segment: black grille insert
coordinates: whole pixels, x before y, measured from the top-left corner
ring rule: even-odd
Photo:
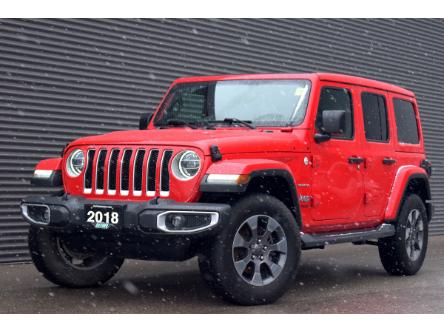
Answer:
[[[92,177],[93,163],[95,154],[95,150],[89,150],[87,154],[87,166],[85,171],[84,186],[85,190],[89,190],[92,189]]]
[[[116,184],[117,164],[118,158],[120,150],[118,149],[113,149],[110,155],[110,159],[108,167],[108,190],[111,191],[115,191],[116,189]]]
[[[150,153],[147,170],[147,191],[150,192],[155,192],[156,172],[156,168],[159,152],[160,151],[156,149],[152,149]]]
[[[169,192],[170,187],[169,180],[169,169],[168,171],[169,162],[172,156],[173,152],[174,151],[168,150],[164,152],[162,160],[161,171],[161,191],[164,192]]]
[[[96,190],[100,190],[103,191],[104,187],[104,173],[105,175],[104,169],[105,161],[107,153],[107,151],[102,149],[99,152],[97,160],[96,182]]]
[[[124,151],[122,159],[121,174],[121,191],[128,191],[129,189],[129,181],[130,163],[132,152],[132,150],[128,149]]]
[[[137,192],[141,192],[142,190],[142,185],[143,163],[145,154],[145,150],[143,149],[139,149],[136,154],[136,156],[134,166],[134,191]]]

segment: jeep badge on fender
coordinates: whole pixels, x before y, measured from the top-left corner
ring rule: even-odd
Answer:
[[[417,103],[413,93],[397,86],[362,78],[335,74],[253,74],[182,78],[174,81],[154,114],[141,115],[139,130],[123,131],[82,138],[68,144],[61,158],[44,159],[36,167],[32,183],[37,186],[63,186],[65,192],[58,196],[30,196],[21,201],[22,216],[30,223],[29,243],[32,259],[38,270],[51,282],[65,287],[88,287],[102,284],[115,275],[126,258],[150,260],[181,261],[197,256],[202,276],[216,294],[231,302],[247,305],[270,303],[278,299],[292,283],[297,273],[301,250],[346,242],[377,245],[383,267],[391,275],[413,275],[421,268],[427,251],[429,225],[433,211],[429,183],[432,167],[425,155],[423,137]]]

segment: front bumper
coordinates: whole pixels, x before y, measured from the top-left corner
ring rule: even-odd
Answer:
[[[120,253],[123,257],[145,259],[174,260],[182,260],[193,256],[199,244],[204,243],[206,239],[216,234],[228,221],[232,207],[225,204],[199,203],[180,203],[169,200],[156,199],[145,202],[138,202],[99,200],[90,200],[77,196],[64,195],[60,196],[31,196],[22,200],[21,205],[23,218],[32,225],[62,233],[77,240],[79,246]],[[118,206],[122,208],[123,221],[118,225],[113,225],[107,230],[97,229],[95,224],[87,222],[85,216],[85,205],[112,206]],[[193,229],[181,230],[168,230],[165,226],[165,216],[169,213],[178,213],[189,214],[203,214],[211,216],[211,223]],[[32,209],[49,210],[44,223],[30,213]]]
[[[180,203],[169,200],[156,199],[146,202],[109,201],[99,200],[90,200],[76,196],[63,195],[61,196],[33,196],[25,198],[21,203],[22,214],[26,221],[33,225],[64,230],[82,229],[87,230],[94,230],[96,226],[85,221],[85,205],[110,206],[118,206],[122,208],[123,212],[123,221],[122,225],[114,226],[109,231],[113,230],[140,232],[147,234],[180,234],[195,235],[208,233],[217,231],[225,222],[228,218],[231,210],[231,206],[224,204],[192,203]],[[211,216],[210,224],[185,230],[176,230],[168,229],[165,225],[165,215],[171,213],[179,213]],[[32,217],[28,210],[33,207],[42,207],[48,209],[49,213],[45,222]]]

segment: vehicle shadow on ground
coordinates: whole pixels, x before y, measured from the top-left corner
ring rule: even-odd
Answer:
[[[167,272],[156,275],[149,271],[149,267],[141,264],[139,268],[132,267],[101,287],[77,290],[54,287],[44,288],[47,292],[63,299],[65,310],[58,309],[63,312],[68,311],[85,313],[116,312],[140,313],[191,312],[196,313],[238,312],[255,311],[251,308],[233,306],[219,299],[213,295],[200,276],[196,262],[192,261],[178,272],[172,263]],[[278,306],[289,302],[294,303],[307,297],[315,297],[320,294],[333,293],[338,289],[348,289],[357,284],[376,282],[387,276],[382,268],[365,266],[365,264],[350,264],[334,261],[328,262],[316,260],[302,263],[296,280],[287,293],[292,295],[286,296],[273,305],[267,306],[261,311],[272,310],[274,306]],[[59,312],[51,309],[43,312]]]

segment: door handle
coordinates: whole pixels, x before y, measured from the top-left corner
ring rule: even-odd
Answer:
[[[383,157],[382,163],[385,165],[391,165],[395,163],[396,163],[396,159],[391,158],[389,157],[385,157],[384,159]]]
[[[348,158],[348,162],[351,164],[360,164],[364,162],[366,160],[362,157],[358,156],[352,156]]]

